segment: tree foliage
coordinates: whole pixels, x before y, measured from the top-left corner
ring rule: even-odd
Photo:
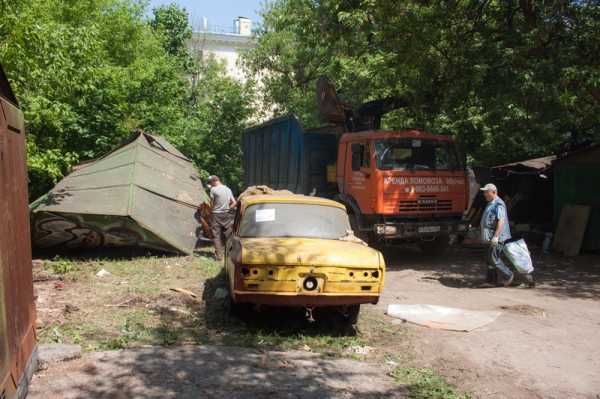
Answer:
[[[154,17],[151,22],[151,27],[162,37],[163,46],[169,55],[178,57],[187,56],[186,42],[192,38],[192,30],[189,24],[187,12],[174,4],[159,6],[153,10]]]
[[[275,107],[281,112],[295,112],[307,125],[316,125],[314,93],[315,79],[324,73],[333,78],[346,100],[357,103],[393,95],[409,99],[410,106],[387,115],[385,123],[387,128],[419,127],[438,133],[455,135],[478,163],[490,164],[550,153],[560,142],[573,137],[600,137],[600,68],[597,56],[600,49],[600,4],[596,1],[569,1],[537,2],[526,0],[497,1],[493,0],[411,1],[379,0],[276,0],[267,4],[262,14],[263,22],[258,33],[258,47],[246,57],[247,70],[264,76],[264,100],[268,107]]]
[[[199,60],[192,62],[184,49],[191,32],[185,11],[173,6],[157,8],[150,20],[146,17],[145,5],[134,0],[0,0],[0,59],[11,81],[25,115],[28,133],[28,159],[31,197],[45,192],[77,162],[97,157],[109,151],[127,137],[133,129],[139,128],[168,137],[180,145],[180,149],[207,171],[226,169],[222,164],[205,162],[205,158],[212,157],[217,162],[225,161],[225,156],[211,152],[218,149],[231,154],[239,153],[238,138],[248,113],[246,87],[226,77],[224,68],[216,62]],[[222,139],[222,147],[203,148],[214,140],[215,126],[222,128],[217,134],[230,137]],[[204,71],[196,88],[190,84],[189,73],[195,70]],[[224,90],[209,101],[203,87]],[[227,175],[239,182],[239,169]],[[226,110],[226,121],[214,120]],[[242,103],[239,109],[231,106]]]

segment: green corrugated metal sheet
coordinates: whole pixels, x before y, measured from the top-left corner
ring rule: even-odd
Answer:
[[[563,205],[568,204],[588,205],[592,207],[592,211],[582,246],[582,250],[600,250],[600,147],[596,147],[584,152],[561,160],[556,163],[554,169],[554,221],[557,223]]]
[[[164,139],[138,132],[128,143],[97,160],[80,168],[63,179],[42,199],[31,204],[32,216],[33,244],[38,247],[65,246],[71,248],[91,248],[103,245],[116,246],[133,245],[178,252],[191,253],[195,246],[200,225],[194,216],[200,204],[208,202],[208,198],[191,162]]]

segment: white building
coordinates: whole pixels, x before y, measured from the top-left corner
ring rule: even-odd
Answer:
[[[213,25],[209,25],[208,20],[203,17],[201,25],[193,34],[192,38],[188,45],[191,54],[196,57],[205,57],[211,54],[217,59],[221,60],[225,63],[228,74],[233,77],[240,80],[245,80],[244,74],[239,64],[240,54],[244,51],[254,47],[255,43],[252,37],[252,21],[244,17],[239,17],[235,19],[232,27],[225,27]]]

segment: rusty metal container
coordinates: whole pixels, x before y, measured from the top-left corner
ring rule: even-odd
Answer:
[[[26,160],[26,146],[23,115],[19,108],[3,70],[0,65],[0,399],[24,398],[27,393],[27,388],[37,362],[35,327],[35,311],[32,278],[32,272]]]

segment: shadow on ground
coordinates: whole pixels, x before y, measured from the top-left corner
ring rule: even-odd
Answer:
[[[127,349],[120,351],[90,353],[77,362],[64,363],[65,369],[48,370],[50,374],[36,377],[31,398],[270,398],[403,398],[416,389],[409,384],[401,385],[388,376],[383,365],[340,357],[335,345],[346,345],[356,338],[356,330],[342,332],[326,315],[313,323],[307,321],[301,309],[274,308],[245,314],[241,318],[230,315],[228,298],[221,295],[226,285],[226,276],[222,273],[204,283],[203,298],[188,298],[176,305],[185,312],[172,312],[168,303],[160,310],[161,324],[150,331],[168,348],[158,347]],[[324,350],[295,350],[304,337],[311,337],[312,341],[322,344]],[[216,345],[187,345],[179,339],[179,335],[193,336],[192,344],[220,344]]]
[[[388,271],[413,270],[428,272],[422,279],[436,281],[445,286],[452,288],[478,288],[485,278],[486,266],[484,260],[484,250],[480,248],[452,247],[445,255],[435,258],[422,253],[418,248],[410,246],[386,247],[383,251],[385,255]],[[532,256],[534,263],[536,279],[538,283],[536,292],[560,298],[600,299],[600,255],[585,254],[575,257],[566,257],[558,255],[544,255],[539,248],[532,248]]]
[[[310,343],[318,346],[326,353],[329,346],[332,351],[342,352],[344,345],[352,344],[356,340],[357,332],[354,327],[340,322],[335,310],[317,310],[314,314],[315,322],[308,321],[304,308],[263,307],[259,309],[245,308],[241,314],[233,311],[228,298],[226,275],[222,272],[216,276],[205,281],[201,290],[203,298],[193,298],[185,296],[164,295],[160,302],[161,306],[155,308],[161,318],[159,324],[148,329],[148,333],[153,337],[152,341],[164,346],[187,344],[211,344],[266,348],[296,348],[305,340],[311,339]]]
[[[288,352],[258,351],[250,349],[224,346],[190,346],[170,349],[158,348],[142,348],[116,352],[100,352],[89,354],[82,360],[70,365],[71,369],[62,371],[49,381],[40,380],[46,377],[38,377],[32,388],[31,398],[162,398],[369,398],[405,398],[411,386],[401,386],[382,373],[381,369],[372,364],[345,359],[335,359],[307,352],[295,351]],[[44,392],[39,391],[44,383]]]

